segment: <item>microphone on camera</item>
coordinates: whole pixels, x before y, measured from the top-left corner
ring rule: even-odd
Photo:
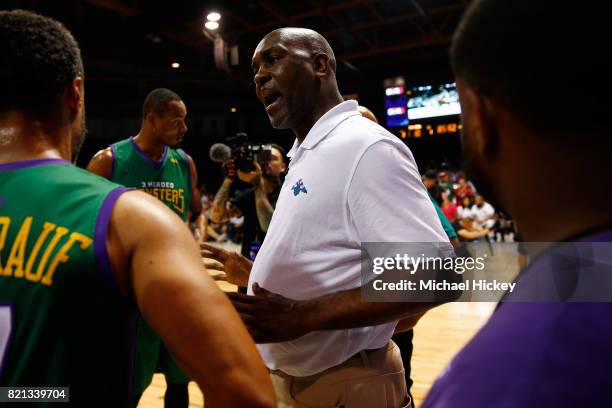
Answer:
[[[216,143],[211,146],[209,152],[209,156],[212,161],[222,163],[230,159],[231,155],[231,151],[230,147],[222,143]]]

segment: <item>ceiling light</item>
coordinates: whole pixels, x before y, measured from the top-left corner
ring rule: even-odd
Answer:
[[[216,22],[220,20],[221,19],[221,15],[217,12],[212,12],[207,15],[207,20],[212,22]]]
[[[178,62],[173,62],[171,65],[172,68],[177,69],[181,66],[180,65]]]
[[[208,21],[205,23],[205,27],[210,30],[216,30],[219,26],[219,24],[217,22],[213,21]]]

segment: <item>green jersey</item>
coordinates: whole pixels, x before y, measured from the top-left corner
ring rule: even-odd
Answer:
[[[40,159],[0,165],[0,386],[69,387],[70,405],[75,406],[129,407],[136,308],[119,292],[107,252],[106,237],[111,211],[118,197],[126,189],[59,159]]]
[[[125,186],[139,189],[154,196],[164,203],[185,221],[188,217],[189,205],[191,201],[191,174],[189,162],[186,153],[180,149],[173,149],[166,147],[159,161],[153,161],[140,148],[132,137],[111,145],[113,160],[111,175],[112,181]],[[167,382],[173,384],[186,384],[190,381],[187,376],[183,374],[162,343],[159,337],[143,319],[139,319],[137,324],[136,349],[133,384],[133,395],[141,395],[151,382],[155,372],[161,371],[165,374]]]
[[[180,149],[173,149],[166,147],[159,161],[153,161],[139,148],[133,137],[111,145],[113,162],[110,180],[122,185],[139,189],[154,196],[164,203],[185,221],[188,216],[189,207],[191,200],[191,174],[189,162],[186,153]]]

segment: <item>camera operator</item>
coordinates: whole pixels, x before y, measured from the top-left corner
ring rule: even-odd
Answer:
[[[279,195],[281,184],[281,175],[286,171],[285,152],[283,148],[275,144],[271,144],[272,148],[269,160],[261,162],[253,162],[254,170],[247,172],[236,169],[234,162],[231,158],[225,162],[226,176],[214,199],[211,211],[211,221],[220,222],[224,217],[226,210],[226,204],[229,198],[230,188],[236,177],[253,186],[230,200],[242,213],[244,217],[244,224],[243,229],[244,233],[241,254],[250,259],[254,259],[265,236]]]

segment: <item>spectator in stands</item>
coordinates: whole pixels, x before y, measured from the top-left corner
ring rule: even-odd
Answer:
[[[482,228],[492,229],[496,222],[496,217],[495,210],[489,203],[485,202],[484,198],[480,195],[476,195],[475,199],[475,203],[472,207],[472,216],[474,217],[476,225]]]
[[[458,186],[455,187],[454,192],[455,196],[458,200],[462,200],[466,197],[472,197],[474,194],[474,190],[463,176],[458,179]]]
[[[457,213],[458,217],[459,220],[467,218],[472,216],[472,201],[470,197],[464,197],[460,203],[460,204],[457,209]]]
[[[438,184],[442,192],[448,192],[451,200],[454,194],[453,188],[453,184],[450,176],[451,176],[450,172],[446,171],[442,171],[438,173]]]
[[[456,205],[450,200],[450,195],[448,191],[444,191],[442,194],[442,203],[440,206],[442,211],[448,220],[453,223],[457,220],[458,216],[458,209]]]
[[[228,227],[227,238],[236,244],[240,244],[243,239],[242,228],[244,224],[244,217],[238,208],[232,205],[231,204],[230,211],[230,217],[228,223]]]
[[[201,196],[202,210],[195,222],[194,234],[196,238],[199,243],[207,242],[208,238],[210,210],[210,205],[212,201],[211,195],[205,192],[205,188],[203,184],[200,187]]]
[[[456,231],[461,241],[475,241],[487,236],[491,231],[488,229],[479,227],[475,222],[475,218],[471,216],[458,221],[455,226]]]

